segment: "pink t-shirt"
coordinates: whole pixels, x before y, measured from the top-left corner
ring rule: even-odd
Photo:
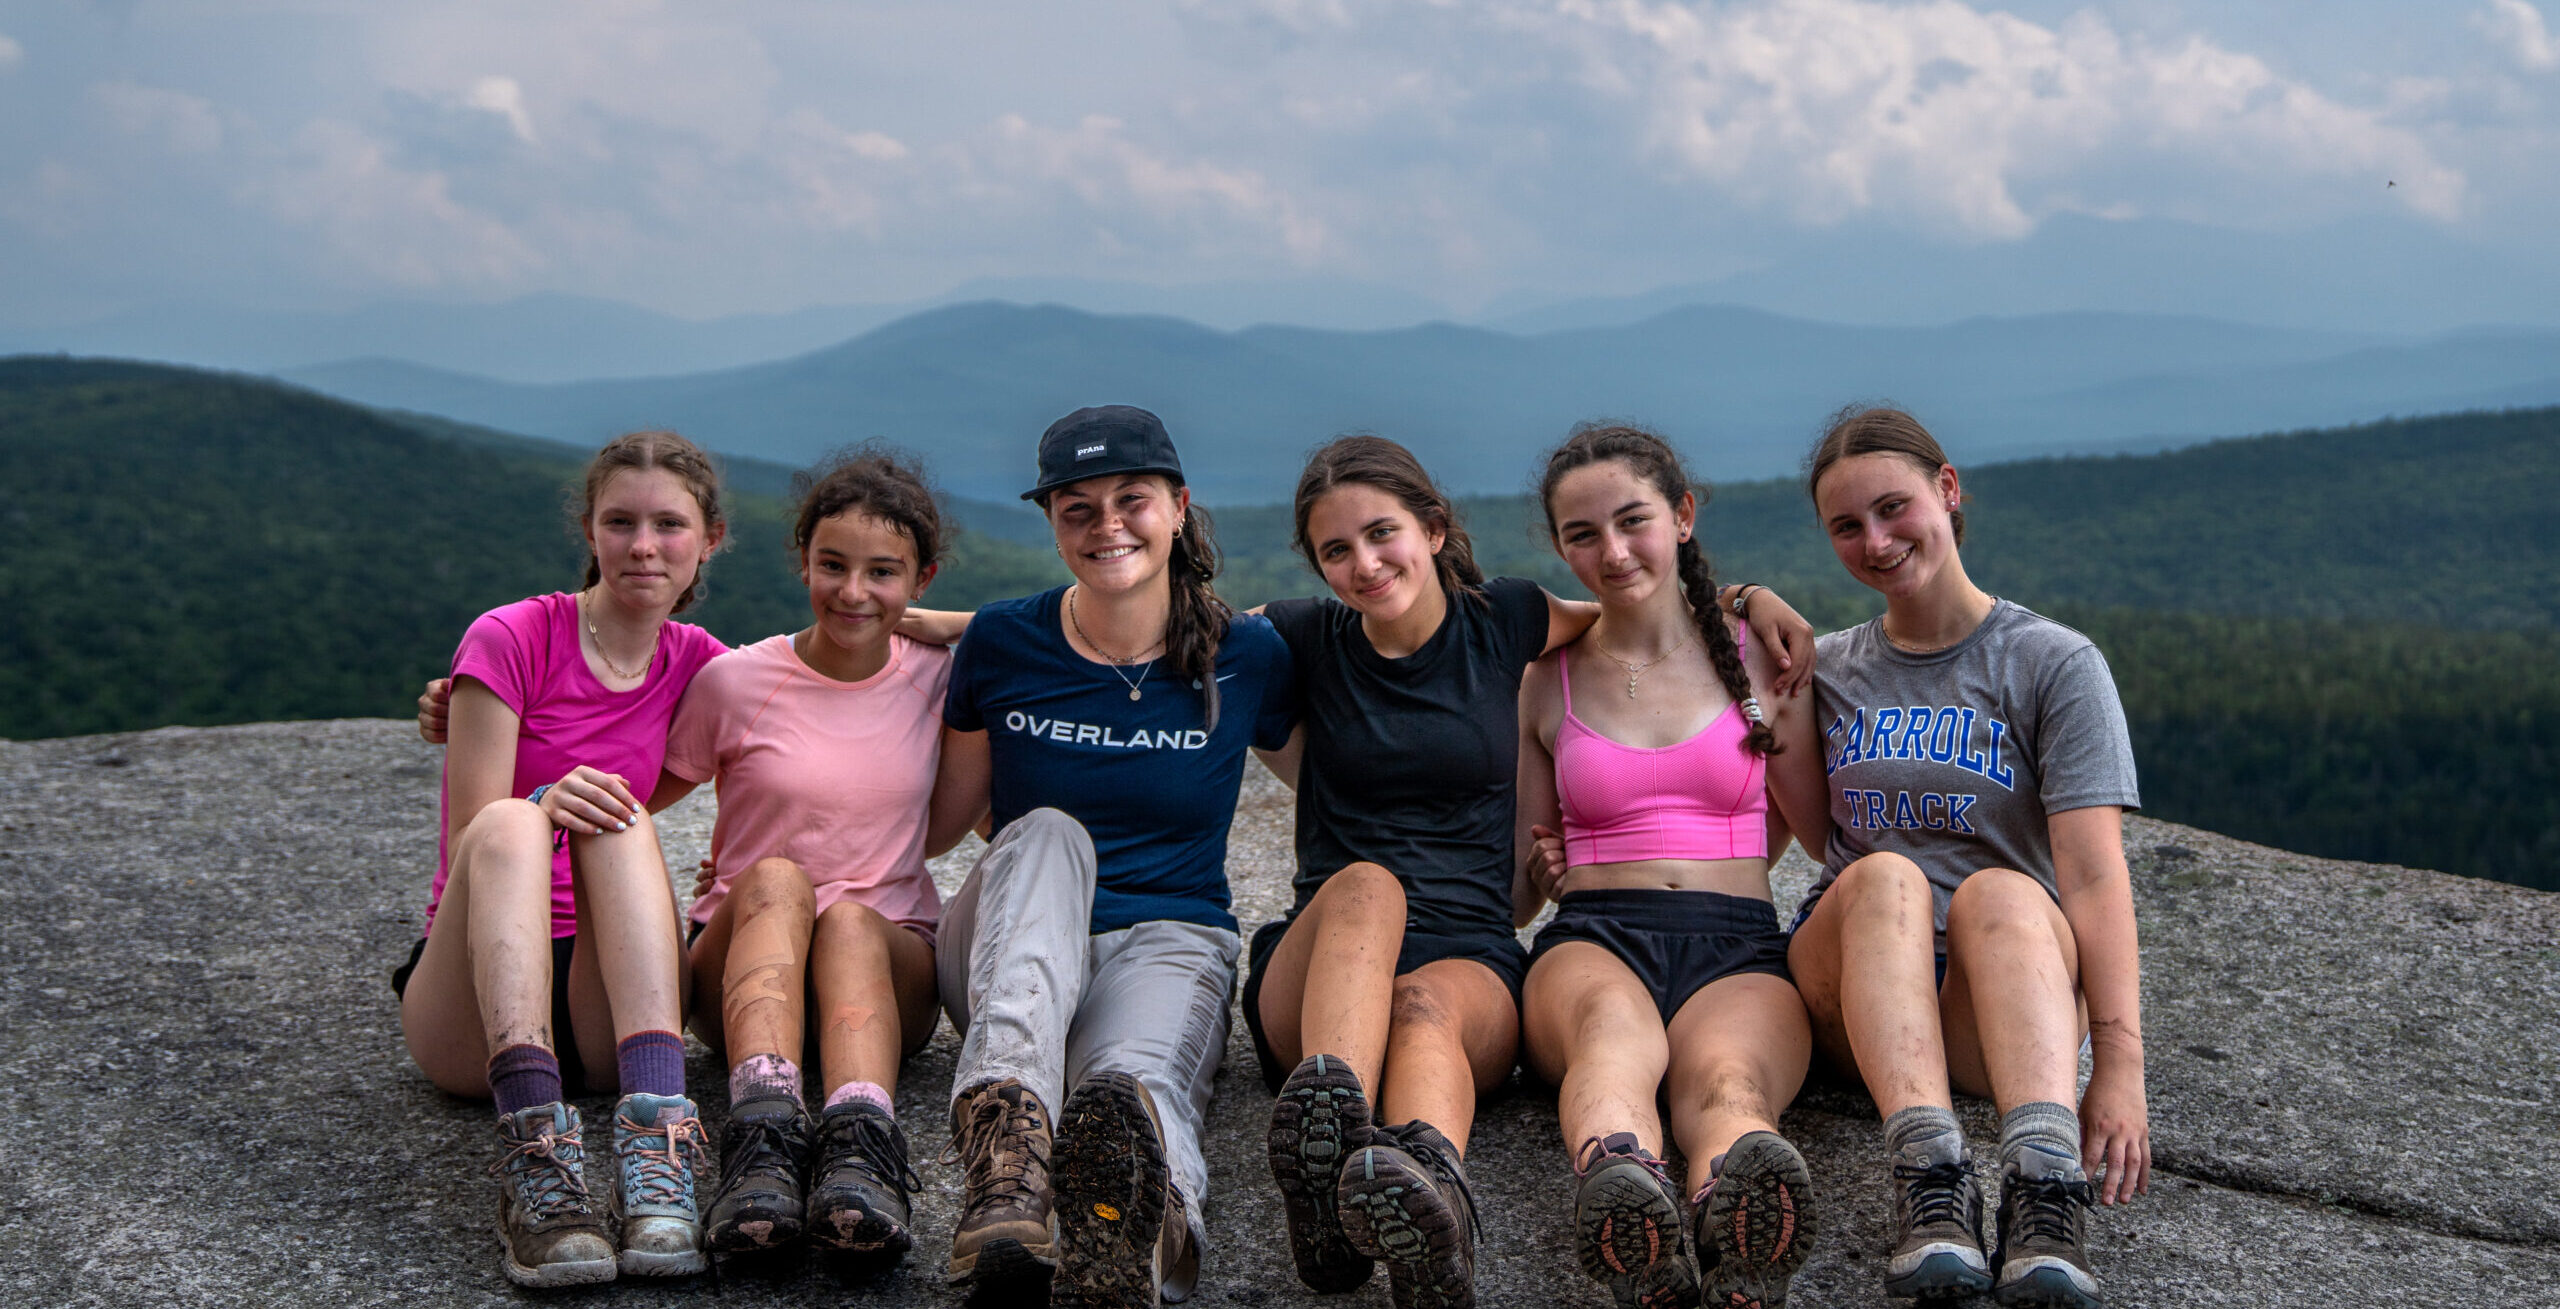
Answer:
[[[950,650],[893,635],[888,661],[879,672],[859,683],[836,682],[807,667],[784,634],[723,654],[703,670],[680,705],[665,753],[666,770],[695,783],[717,778],[719,805],[711,846],[716,881],[691,908],[693,921],[707,923],[739,873],[764,857],[790,858],[811,878],[818,913],[848,897],[931,938],[940,903],[923,854],[930,800],[939,760],[941,710],[951,663]]]
[[[509,604],[482,614],[465,633],[452,662],[452,677],[477,679],[520,718],[511,793],[521,797],[583,765],[622,777],[644,805],[659,778],[669,724],[689,682],[726,647],[699,626],[671,621],[663,625],[642,686],[626,691],[609,690],[593,674],[579,649],[577,597],[555,592]],[[567,842],[559,841],[553,856],[552,936],[572,936],[577,928]],[[439,858],[426,919],[430,927],[447,878],[450,797],[441,796]]]

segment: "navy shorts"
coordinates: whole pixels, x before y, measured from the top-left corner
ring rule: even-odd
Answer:
[[[1609,951],[1629,967],[1654,998],[1666,1026],[1692,995],[1717,979],[1743,973],[1761,973],[1792,981],[1787,966],[1788,937],[1781,931],[1770,901],[1701,891],[1637,888],[1567,892],[1559,901],[1554,918],[1537,935],[1530,962],[1567,941],[1589,942]]]
[[[569,997],[569,974],[577,938],[572,935],[552,938],[553,965],[552,970],[551,1021],[553,1036],[553,1052],[559,1064],[565,1094],[576,1095],[584,1091],[584,1071],[571,1016]],[[396,996],[401,996],[423,953],[427,938],[421,937],[414,945],[406,961],[394,970],[390,980]]]
[[[1517,1011],[1528,964],[1515,934],[1490,932],[1471,937],[1442,937],[1409,932],[1404,936],[1394,974],[1401,976],[1443,959],[1472,959],[1490,968],[1505,985]],[[1243,1015],[1255,1049],[1260,1072],[1267,1089],[1276,1095],[1294,1067],[1281,1065],[1264,1032],[1259,1007],[1260,985],[1266,965],[1295,917],[1295,913],[1262,925],[1250,938],[1247,953],[1249,968],[1242,990]]]

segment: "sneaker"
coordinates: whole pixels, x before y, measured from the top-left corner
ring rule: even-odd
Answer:
[[[1370,1114],[1358,1079],[1339,1058],[1317,1053],[1302,1060],[1283,1086],[1275,1102],[1266,1138],[1270,1169],[1283,1198],[1290,1251],[1303,1284],[1320,1293],[1347,1292],[1365,1283],[1372,1273],[1375,1261],[1351,1248],[1342,1232],[1336,1196],[1342,1162],[1349,1152],[1366,1143],[1370,1132]]]
[[[1667,1309],[1697,1304],[1697,1274],[1687,1246],[1683,1204],[1663,1162],[1644,1150],[1631,1132],[1586,1139],[1573,1165],[1578,1181],[1573,1209],[1577,1254],[1584,1272],[1608,1288],[1620,1309]]]
[[[596,1214],[583,1174],[582,1122],[575,1108],[555,1101],[499,1117],[499,1135],[508,1152],[487,1171],[500,1179],[498,1231],[502,1241],[505,1275],[516,1284],[529,1287],[551,1287],[614,1281],[617,1271],[614,1248],[603,1220]]]
[[[706,1160],[706,1138],[694,1104],[686,1096],[624,1095],[615,1109],[614,1150],[618,1176],[611,1207],[620,1231],[620,1272],[630,1276],[679,1276],[703,1272],[708,1265],[702,1222],[694,1194],[694,1170]]]
[[[1774,1132],[1754,1131],[1739,1137],[1726,1153],[1721,1171],[1698,1198],[1695,1233],[1703,1305],[1721,1309],[1782,1309],[1791,1279],[1809,1258],[1818,1229],[1809,1172],[1798,1150]]]
[[[1475,1223],[1472,1196],[1458,1152],[1437,1129],[1417,1120],[1394,1127],[1372,1129],[1370,1142],[1346,1159],[1338,1185],[1337,1202],[1346,1239],[1355,1250],[1389,1264],[1391,1299],[1398,1309],[1471,1309],[1475,1302],[1472,1282]]]
[[[907,1140],[894,1116],[867,1100],[851,1100],[827,1109],[819,1125],[821,1152],[817,1178],[809,1193],[808,1222],[813,1241],[838,1250],[895,1257],[911,1248],[911,1195],[922,1185],[909,1166]]]
[[[1946,1297],[1981,1294],[1991,1288],[1992,1279],[1980,1240],[1983,1200],[1967,1156],[1923,1161],[1907,1151],[1896,1156],[1892,1169],[1896,1243],[1887,1265],[1884,1282],[1888,1295]]]
[[[1045,1289],[1057,1261],[1050,1181],[1051,1124],[1040,1098],[1017,1080],[1009,1079],[971,1090],[954,1102],[952,1142],[945,1159],[965,1167],[964,1194],[953,1237],[949,1282],[970,1284],[995,1299],[1035,1300]]]
[[[2085,1217],[2095,1202],[2095,1190],[2075,1161],[2023,1144],[2004,1163],[1998,1222],[1996,1298],[2004,1305],[2053,1306],[2062,1309],[2096,1309],[2100,1302],[2085,1251]]]
[[[775,1249],[798,1239],[804,1230],[804,1196],[813,1148],[809,1118],[804,1106],[793,1096],[750,1099],[733,1106],[721,1159],[721,1182],[708,1208],[708,1240],[711,1251],[724,1254]]]
[[[1163,1145],[1161,1123],[1149,1090],[1133,1075],[1117,1071],[1093,1074],[1067,1097],[1058,1126],[1054,1172],[1060,1260],[1051,1302],[1093,1309],[1155,1309],[1171,1262],[1189,1245],[1187,1215],[1175,1198]]]

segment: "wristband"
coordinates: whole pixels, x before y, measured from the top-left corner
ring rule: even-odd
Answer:
[[[545,794],[551,789],[554,784],[548,783],[536,786],[526,797],[529,802],[539,806]]]
[[[1731,606],[1733,614],[1738,618],[1748,621],[1747,605],[1749,596],[1755,591],[1767,588],[1756,584],[1745,584],[1737,591]]]

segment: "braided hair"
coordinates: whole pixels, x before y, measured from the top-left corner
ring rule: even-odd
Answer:
[[[698,504],[707,534],[719,543],[706,551],[671,612],[682,613],[703,598],[708,587],[705,578],[711,555],[727,545],[719,474],[708,455],[687,438],[668,430],[641,430],[615,438],[593,455],[566,504],[571,527],[582,542],[596,501],[611,478],[624,471],[666,470],[679,478]],[[595,586],[601,578],[600,562],[589,544],[581,589]]]
[[[1167,567],[1171,602],[1165,632],[1165,659],[1173,670],[1196,681],[1203,698],[1206,731],[1215,733],[1220,715],[1220,694],[1215,669],[1220,645],[1229,630],[1233,610],[1212,588],[1222,562],[1209,516],[1195,501],[1188,507],[1182,526],[1174,539]]]
[[[1576,427],[1566,441],[1548,455],[1538,487],[1552,542],[1556,533],[1552,499],[1562,478],[1576,469],[1608,461],[1619,461],[1657,490],[1672,507],[1694,491],[1702,509],[1710,489],[1691,480],[1677,452],[1659,436],[1634,426],[1585,423]],[[1749,721],[1745,747],[1764,758],[1784,749],[1759,712],[1738,644],[1716,605],[1717,584],[1710,560],[1694,531],[1677,548],[1678,578],[1712,666],[1724,688]]]

